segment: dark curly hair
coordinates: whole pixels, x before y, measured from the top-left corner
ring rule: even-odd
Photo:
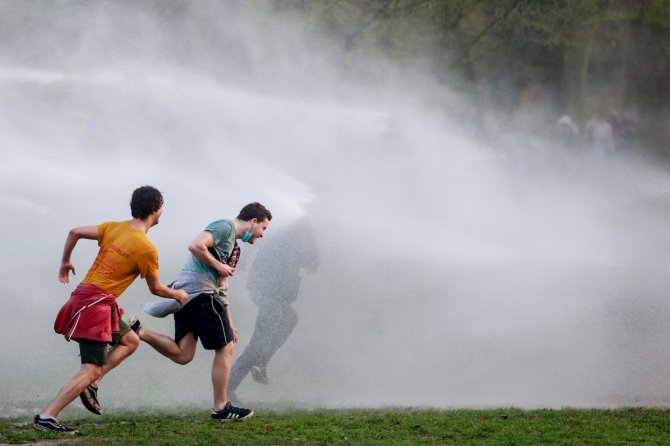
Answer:
[[[132,195],[130,205],[132,218],[144,219],[154,212],[160,209],[163,205],[163,197],[160,191],[153,187],[147,185],[135,189]]]
[[[266,218],[269,222],[272,218],[272,215],[270,211],[266,209],[263,205],[257,202],[255,202],[247,205],[242,208],[237,218],[243,221],[249,221],[255,218],[260,222],[264,221]]]

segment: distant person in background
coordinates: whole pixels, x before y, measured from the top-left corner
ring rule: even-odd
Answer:
[[[273,215],[260,203],[254,202],[243,207],[235,219],[223,219],[210,223],[191,243],[188,248],[191,254],[172,286],[188,293],[188,299],[183,306],[172,302],[159,302],[142,305],[145,311],[154,317],[164,317],[169,314],[174,314],[175,328],[174,339],[143,327],[137,319],[131,319],[131,326],[138,334],[141,340],[151,345],[156,351],[179,364],[186,364],[193,360],[199,337],[204,349],[215,351],[211,372],[213,391],[213,407],[210,418],[222,421],[250,419],[255,413],[250,409],[233,406],[228,396],[227,391],[234,348],[238,335],[233,323],[230,308],[229,278],[233,276],[240,254],[238,239],[251,244],[262,237]]]
[[[586,133],[589,138],[592,150],[592,155],[596,161],[602,161],[612,154],[614,150],[614,132],[611,124],[606,118],[603,113],[598,112],[594,114],[586,124],[585,129]]]
[[[76,273],[71,260],[71,255],[79,239],[97,240],[100,249],[94,262],[84,279],[77,287],[58,313],[54,326],[56,332],[65,336],[66,340],[76,340],[79,344],[81,363],[80,370],[65,384],[51,404],[41,414],[35,415],[33,426],[39,430],[69,434],[76,434],[78,430],[62,425],[57,418],[60,412],[79,395],[87,409],[96,414],[103,414],[97,399],[97,388],[94,383],[135,351],[139,344],[139,338],[121,318],[123,313],[117,304],[117,298],[128,288],[138,275],[145,279],[152,294],[184,302],[187,297],[185,292],[171,289],[161,283],[158,276],[159,267],[157,250],[145,235],[149,229],[158,223],[163,210],[163,198],[161,193],[150,185],[135,189],[132,195],[130,206],[133,219],[128,221],[102,223],[96,226],[77,227],[70,230],[65,243],[59,274],[60,283],[69,283],[69,272]],[[108,345],[114,346],[108,351]]]
[[[579,129],[569,116],[565,115],[560,117],[557,123],[558,136],[559,144],[565,149],[574,151],[578,149],[579,143]]]
[[[621,148],[620,142],[624,129],[624,122],[622,117],[620,113],[616,110],[611,110],[609,116],[608,121],[612,128],[613,149],[617,151]]]
[[[259,307],[254,331],[249,343],[241,355],[234,363],[229,384],[231,395],[249,373],[256,382],[268,385],[267,366],[272,357],[287,340],[298,323],[297,313],[291,305],[297,298],[304,269],[309,274],[316,272],[320,262],[314,231],[307,217],[302,218],[274,234],[272,240],[265,244],[256,256],[248,276],[247,285],[251,300]]]
[[[614,146],[617,153],[629,151],[632,147],[638,130],[638,120],[636,114],[629,110],[622,111],[612,110],[610,114],[610,120],[613,130]]]
[[[621,132],[621,136],[619,146],[622,150],[631,150],[635,144],[636,137],[638,136],[639,124],[639,120],[637,114],[629,110],[622,112],[621,118],[623,126]]]

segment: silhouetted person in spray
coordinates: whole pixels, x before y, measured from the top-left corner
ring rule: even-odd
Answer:
[[[249,372],[255,381],[264,384],[268,384],[267,367],[270,359],[287,340],[298,322],[298,315],[291,305],[297,299],[303,270],[313,274],[319,266],[319,258],[314,231],[306,216],[274,234],[271,241],[265,244],[255,257],[246,285],[251,299],[259,308],[254,332],[249,343],[241,355],[234,363],[229,383],[229,391],[233,393]]]
[[[102,223],[96,226],[84,226],[71,229],[66,239],[59,271],[60,283],[69,283],[69,272],[76,273],[71,260],[71,255],[79,239],[96,240],[100,248],[93,264],[85,277],[59,311],[54,326],[56,332],[65,336],[66,340],[76,340],[79,344],[81,363],[80,370],[65,384],[51,404],[40,415],[35,415],[33,426],[39,430],[69,434],[76,434],[78,430],[62,425],[57,418],[60,412],[79,395],[87,409],[96,414],[103,414],[97,399],[97,388],[94,384],[137,349],[140,339],[121,318],[122,312],[116,303],[117,299],[132,283],[138,275],[145,279],[152,294],[173,299],[181,303],[187,299],[187,294],[183,291],[171,289],[161,283],[158,276],[158,252],[146,235],[149,229],[158,223],[163,210],[163,196],[158,190],[150,186],[143,186],[133,192],[130,204],[133,220]],[[114,346],[108,351],[110,345]]]

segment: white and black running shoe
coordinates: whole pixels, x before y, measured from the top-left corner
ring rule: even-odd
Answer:
[[[239,421],[246,420],[252,417],[254,413],[253,410],[237,407],[233,406],[229,400],[224,407],[224,408],[218,411],[212,408],[212,413],[211,415],[212,419],[217,420],[224,422],[229,421]]]
[[[136,315],[133,315],[128,322],[128,324],[133,331],[137,334],[139,335],[139,331],[142,327],[141,323]]]
[[[40,415],[35,415],[33,425],[34,429],[50,432],[54,432],[58,433],[74,435],[80,432],[76,429],[67,427],[61,424],[56,418],[50,417],[43,417]]]

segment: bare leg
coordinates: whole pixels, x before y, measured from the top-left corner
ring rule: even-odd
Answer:
[[[103,376],[119,364],[129,356],[136,351],[139,346],[140,340],[139,336],[135,332],[131,331],[123,336],[115,347],[110,350],[107,356],[107,362],[102,366]]]
[[[104,376],[129,356],[136,351],[139,346],[140,339],[136,333],[131,331],[119,339],[119,343],[110,350],[107,356],[107,362],[102,367],[102,376],[92,384],[97,386]]]
[[[139,331],[139,338],[153,347],[157,351],[178,364],[188,364],[194,357],[197,344],[195,337],[191,331],[177,342],[169,337],[152,331],[142,326]]]
[[[99,379],[102,375],[102,366],[93,364],[82,364],[80,369],[62,388],[56,397],[48,407],[41,415],[48,417],[57,417],[60,412],[77,397],[92,383]]]
[[[227,401],[227,389],[230,373],[234,348],[234,343],[231,342],[222,348],[215,351],[215,356],[213,361],[211,374],[212,378],[214,402],[214,410],[222,410]]]

